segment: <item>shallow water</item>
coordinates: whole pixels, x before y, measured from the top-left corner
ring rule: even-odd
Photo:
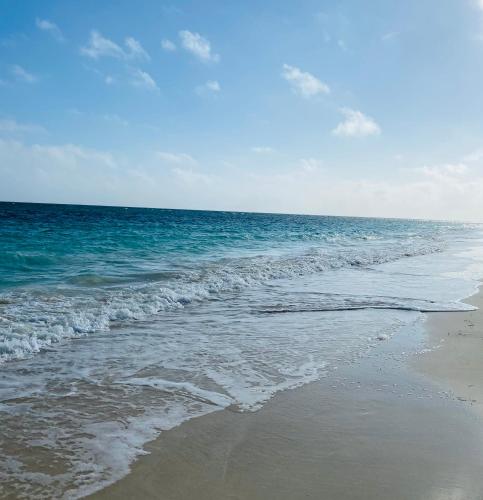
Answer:
[[[359,358],[372,349],[378,339],[396,334],[402,328],[420,328],[424,311],[468,309],[460,300],[472,293],[482,275],[481,230],[480,226],[431,222],[259,214],[246,214],[139,209],[0,204],[0,416],[0,491],[35,497],[81,496],[125,474],[147,440],[189,418],[232,406],[243,411],[254,411],[278,391],[300,386]]]

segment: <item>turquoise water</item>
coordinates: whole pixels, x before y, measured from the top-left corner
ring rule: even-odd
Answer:
[[[429,222],[285,215],[98,207],[40,205],[3,203],[0,207],[0,290],[4,317],[0,332],[0,359],[6,360],[24,357],[64,338],[106,330],[115,322],[145,319],[169,309],[180,308],[200,301],[219,299],[224,294],[256,286],[271,280],[309,275],[335,269],[361,267],[393,261],[404,257],[438,252],[445,248],[446,241],[468,230],[461,225]],[[368,301],[355,306],[370,306]],[[352,306],[348,298],[346,307]],[[330,299],[325,306],[331,308]]]
[[[364,259],[392,260],[406,253],[410,255],[438,250],[447,236],[459,231],[462,225],[442,223],[391,220],[309,216],[124,208],[22,204],[2,203],[0,207],[0,284],[1,288],[31,285],[51,285],[88,284],[109,285],[119,283],[141,283],[147,280],[169,279],[169,273],[181,271],[186,268],[199,270],[209,262],[266,255],[271,256],[298,255],[311,250],[332,252],[354,250],[347,258],[354,260],[348,264],[365,263]],[[321,260],[320,265],[329,267],[338,263]]]
[[[125,474],[147,440],[187,419],[229,407],[242,411],[255,411],[280,390],[293,388],[321,377],[377,348],[377,341],[396,335],[402,328],[419,330],[425,311],[468,309],[461,300],[473,292],[482,273],[481,226],[455,223],[335,217],[0,203],[0,474],[0,496],[8,491],[27,496],[74,497],[94,490]],[[47,472],[42,463],[56,462],[56,471]],[[39,449],[38,462],[25,450]]]

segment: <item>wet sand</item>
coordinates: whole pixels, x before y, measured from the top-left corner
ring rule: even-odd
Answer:
[[[445,313],[433,314],[427,324],[427,329],[429,337],[428,344],[438,348],[418,358],[414,364],[419,371],[427,375],[435,382],[443,387],[449,387],[458,399],[465,402],[483,418],[483,291],[481,291],[464,302],[476,306],[477,310],[464,313]]]
[[[408,350],[420,351],[423,346],[405,333],[379,344],[370,356],[351,366],[344,367],[320,381],[278,395],[256,413],[240,413],[229,409],[190,421],[162,435],[145,448],[151,454],[141,457],[132,467],[132,473],[92,497],[98,499],[209,499],[272,500],[287,499],[389,500],[482,500],[483,493],[483,309],[474,312],[432,314],[427,322],[427,345],[441,347],[429,353],[407,354]],[[483,306],[483,294],[479,293],[467,302]]]

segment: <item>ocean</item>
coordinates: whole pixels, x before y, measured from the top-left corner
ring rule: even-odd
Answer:
[[[475,291],[483,274],[483,229],[482,225],[444,222],[338,217],[9,203],[0,203],[0,480],[0,494],[41,498],[74,498],[92,492],[125,475],[147,441],[189,419],[229,407],[234,411],[256,411],[279,391],[292,389],[326,376],[377,349],[379,344],[403,331],[421,332],[426,312],[471,309],[462,301]]]

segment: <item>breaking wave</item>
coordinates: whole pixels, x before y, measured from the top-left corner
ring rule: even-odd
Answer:
[[[152,273],[141,283],[116,285],[120,280],[100,278],[90,275],[84,277],[80,276],[69,285],[12,291],[0,295],[0,361],[24,358],[40,351],[62,340],[108,330],[113,326],[155,317],[164,311],[181,309],[191,304],[215,298],[226,292],[234,292],[278,279],[296,277],[349,267],[367,267],[408,257],[427,254],[441,251],[441,243],[421,241],[417,244],[386,246],[382,248],[366,248],[312,249],[305,254],[280,257],[261,256],[249,258],[227,259],[212,263],[207,263],[199,269],[174,273],[159,273],[158,278],[168,278],[155,282]],[[340,307],[335,304],[318,310],[336,310]],[[422,306],[419,310],[432,310]],[[352,304],[351,308],[362,307]],[[378,307],[374,304],[366,307]],[[406,307],[398,304],[398,308]]]

